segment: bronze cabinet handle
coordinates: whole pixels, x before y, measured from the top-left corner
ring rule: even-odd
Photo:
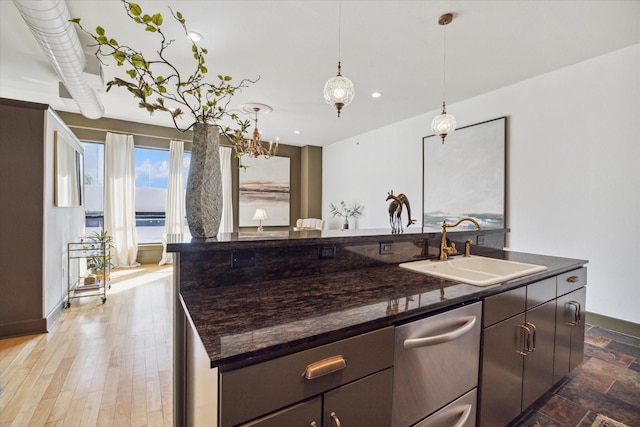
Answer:
[[[330,415],[335,424],[336,427],[341,427],[341,425],[340,421],[335,412],[331,412]]]
[[[309,364],[305,369],[302,375],[305,379],[311,380],[343,369],[347,367],[346,361],[342,355],[337,355]]]
[[[574,283],[579,281],[579,277],[574,275],[575,276],[571,276],[566,279],[567,282]]]
[[[575,326],[579,324],[581,320],[581,306],[579,302],[575,301],[571,301],[566,304],[574,308],[575,310],[573,314],[573,320],[568,321],[567,324],[571,326]]]
[[[532,342],[528,340],[527,347],[527,352],[531,352],[535,351],[536,347],[536,334],[537,330],[536,326],[532,323],[527,321],[526,325],[530,327],[532,330]]]
[[[516,350],[516,352],[521,355],[526,356],[527,356],[529,352],[530,344],[531,330],[527,326],[520,324],[522,325],[518,325],[519,328],[525,332],[522,336],[521,350]]]

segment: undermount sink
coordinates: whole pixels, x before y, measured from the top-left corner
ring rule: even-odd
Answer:
[[[478,256],[470,256],[451,259],[445,261],[429,260],[424,260],[398,264],[400,267],[421,273],[454,281],[458,281],[477,286],[487,286],[547,270],[547,267],[538,265]]]

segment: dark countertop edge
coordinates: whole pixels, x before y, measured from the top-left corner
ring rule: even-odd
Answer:
[[[548,270],[488,287],[478,287],[476,292],[460,297],[424,306],[383,318],[361,323],[355,323],[347,327],[302,338],[230,356],[211,359],[210,368],[218,368],[222,371],[227,371],[276,358],[358,335],[385,327],[398,325],[459,306],[467,305],[481,300],[489,296],[507,291],[579,268],[587,264],[587,260],[532,254],[494,249],[476,247],[477,251],[472,254],[504,259],[514,258],[515,261],[535,263],[546,265]],[[182,300],[189,321],[196,331],[196,325],[191,318],[186,303]],[[445,285],[454,285],[458,283],[444,280]],[[560,266],[548,267],[554,263],[560,263]],[[543,258],[549,262],[540,262]]]
[[[188,236],[179,234],[167,235],[167,252],[201,252],[215,250],[244,249],[248,246],[256,249],[262,247],[279,247],[295,245],[312,245],[353,244],[392,241],[396,242],[411,241],[422,238],[433,238],[439,235],[441,231],[421,229],[410,230],[400,234],[393,234],[387,229],[359,229],[357,230],[328,230],[306,231],[282,231],[246,232],[220,233],[216,238],[204,239],[192,239]],[[475,230],[468,229],[447,231],[447,235],[454,237],[462,237],[467,235],[486,234],[502,234],[509,233],[509,228],[497,229]]]
[[[402,324],[417,318],[423,317],[425,314],[434,315],[447,310],[471,304],[480,301],[480,298],[470,298],[466,297],[435,304],[429,306],[381,319],[365,322],[329,332],[311,336],[264,348],[252,352],[248,352],[225,358],[211,361],[210,368],[218,368],[222,373],[270,360],[352,337],[377,330]]]

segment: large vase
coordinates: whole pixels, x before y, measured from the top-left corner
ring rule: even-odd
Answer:
[[[221,221],[223,204],[219,147],[219,130],[217,125],[197,123],[194,128],[192,152],[185,199],[185,205],[187,220],[191,235],[196,238],[208,238],[217,236]]]

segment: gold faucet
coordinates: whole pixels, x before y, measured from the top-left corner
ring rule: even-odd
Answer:
[[[447,228],[453,228],[457,226],[461,223],[465,221],[469,221],[473,223],[477,228],[477,230],[480,230],[480,226],[478,222],[474,219],[469,217],[464,217],[459,220],[454,224],[447,224],[446,221],[447,220],[443,221],[442,228],[439,260],[443,261],[447,259],[447,254],[453,254],[457,253],[457,251],[454,242],[451,242],[451,246],[447,246],[446,239],[446,232]],[[467,252],[465,251],[465,257]]]

